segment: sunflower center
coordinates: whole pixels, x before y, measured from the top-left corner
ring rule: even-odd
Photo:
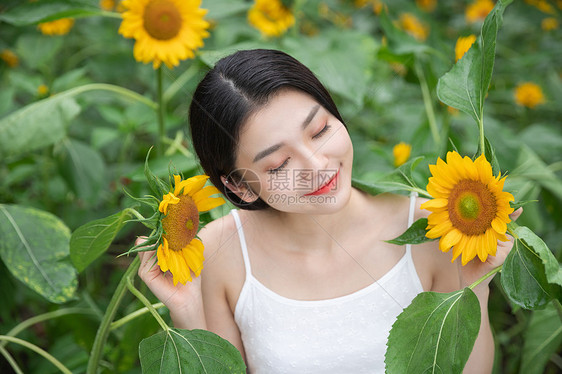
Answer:
[[[145,29],[150,36],[158,40],[169,40],[176,36],[180,31],[182,24],[182,17],[176,5],[171,0],[153,0],[145,7],[143,18]]]
[[[181,195],[177,197],[181,200],[176,204],[168,206],[168,213],[162,220],[162,224],[169,247],[172,251],[180,251],[190,243],[195,237],[197,233],[199,222],[199,212],[192,198],[188,195]]]
[[[458,209],[461,216],[466,219],[477,219],[480,208],[478,197],[469,192],[463,196],[459,198],[459,202]]]
[[[496,198],[486,185],[479,181],[465,179],[460,181],[452,190],[449,197],[448,210],[450,219],[453,226],[466,235],[480,235],[486,232],[487,229],[491,227],[491,223],[496,216],[497,210]]]

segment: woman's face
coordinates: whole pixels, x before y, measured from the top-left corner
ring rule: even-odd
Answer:
[[[249,118],[241,129],[237,153],[237,168],[247,172],[245,174],[252,191],[273,208],[280,211],[316,214],[331,213],[341,209],[349,199],[351,191],[351,177],[353,154],[352,144],[347,130],[341,122],[311,97],[303,92],[295,90],[282,90],[263,107]]]

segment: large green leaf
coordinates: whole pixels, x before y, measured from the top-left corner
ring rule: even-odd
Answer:
[[[130,209],[124,210],[104,218],[88,222],[75,230],[72,234],[70,240],[70,257],[78,272],[82,271],[92,262],[107,250],[117,234],[131,216]]]
[[[0,21],[4,21],[16,26],[21,26],[50,21],[67,17],[81,17],[108,14],[93,4],[84,1],[72,0],[42,0],[35,2],[24,2],[20,5],[0,14]]]
[[[99,152],[88,145],[79,141],[70,139],[65,139],[62,143],[62,151],[59,161],[59,166],[61,174],[78,197],[89,205],[94,205],[99,201],[100,193],[105,177],[105,164]]]
[[[190,373],[194,374],[203,373],[213,374],[218,373],[246,373],[246,368],[243,360],[238,350],[231,344],[217,335],[205,330],[184,330],[172,328],[167,331],[163,331],[141,341],[139,348],[140,361],[143,373]]]
[[[69,245],[70,231],[64,223],[50,213],[32,208],[15,205],[0,205],[0,256],[11,273],[18,279],[51,302],[58,303],[63,303],[73,298],[77,287],[77,278],[76,271],[69,261]]]
[[[152,108],[157,108],[156,103],[135,92],[122,87],[108,84],[95,83],[84,85],[70,89],[24,107],[0,119],[0,158],[9,156],[13,156],[53,144],[61,140],[66,134],[65,125],[80,112],[80,107],[76,104],[74,97],[82,93],[95,90],[101,90],[117,93],[126,98],[140,102]]]
[[[560,280],[560,271],[559,264],[544,243],[529,229],[525,227],[518,227],[514,232],[515,240],[514,245],[506,259],[502,268],[501,283],[510,300],[524,308],[531,309],[543,307],[553,298],[560,297],[561,287],[557,284]],[[549,277],[554,282],[549,284]]]
[[[500,0],[486,18],[481,30],[481,35],[464,56],[455,64],[451,70],[440,78],[437,87],[438,98],[444,103],[460,110],[472,116],[479,124],[483,117],[484,102],[491,80],[494,64],[497,33],[502,21],[502,16],[506,6],[513,0]]]
[[[560,317],[553,305],[549,304],[544,310],[538,310],[534,311],[529,324],[524,334],[524,341],[520,373],[523,374],[540,374],[544,373],[544,368],[550,358],[560,347],[562,343],[562,325],[560,321]]]
[[[32,104],[20,109],[1,119],[0,120],[0,158],[17,155],[51,145],[63,139],[66,135],[66,129],[68,122],[80,112],[80,108],[73,98],[62,95],[56,95],[52,97]]]
[[[480,327],[480,309],[477,297],[469,288],[450,293],[424,292],[418,295],[406,309],[399,315],[390,332],[385,360],[387,373],[461,373],[471,352]]]

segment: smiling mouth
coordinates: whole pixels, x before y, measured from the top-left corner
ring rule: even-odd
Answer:
[[[339,169],[338,172],[325,184],[321,187],[315,191],[304,195],[305,196],[313,196],[325,194],[329,192],[337,186],[337,180],[339,176]]]

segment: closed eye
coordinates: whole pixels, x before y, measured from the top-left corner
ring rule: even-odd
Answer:
[[[274,169],[269,169],[268,172],[270,174],[276,174],[278,173],[285,168],[288,163],[290,159],[291,158],[287,158],[280,166]]]
[[[327,124],[319,131],[319,132],[312,137],[313,139],[317,139],[323,136],[331,127],[331,125]]]

